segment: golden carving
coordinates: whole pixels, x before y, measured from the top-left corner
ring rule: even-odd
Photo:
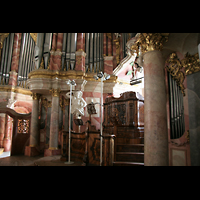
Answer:
[[[27,95],[31,95],[32,93],[30,90],[19,87],[13,88],[9,85],[1,85],[0,87],[0,91],[7,92],[12,92],[19,93]]]
[[[139,53],[139,48],[140,48],[142,53],[145,53],[149,51],[157,50],[161,51],[163,47],[163,43],[168,41],[168,39],[169,33],[140,33],[135,36],[136,37],[136,41],[134,45],[132,45],[131,50],[136,51],[134,52]]]
[[[184,58],[181,62],[183,66],[185,69],[185,71],[186,75],[187,75],[200,71],[200,65],[199,54],[197,53],[194,55],[193,56],[188,53],[187,53]]]
[[[33,39],[36,45],[37,37],[37,33],[30,33],[30,34]]]
[[[32,93],[32,95],[31,95],[34,101],[35,100],[39,100],[39,99],[41,95],[37,93]]]
[[[8,33],[0,33],[0,49],[4,48],[3,47],[3,45],[4,39],[10,34]]]
[[[119,37],[114,40],[113,41],[115,42],[116,50],[116,56],[117,66],[120,62],[120,38]]]
[[[49,91],[51,92],[53,97],[59,97],[60,91],[62,91],[58,88],[59,89],[54,89],[54,88]]]
[[[42,56],[42,61],[41,61],[39,69],[44,69],[44,60]]]
[[[189,143],[190,140],[190,134],[188,129],[187,132],[187,133],[185,137]]]
[[[182,64],[178,58],[176,53],[172,53],[172,55],[171,53],[168,60],[166,60],[167,67],[166,65],[167,70],[172,76],[172,78],[176,80],[177,84],[180,88],[184,96],[185,96],[185,88],[183,84],[184,80],[185,80],[185,76],[184,72],[181,71],[182,67],[183,67]]]

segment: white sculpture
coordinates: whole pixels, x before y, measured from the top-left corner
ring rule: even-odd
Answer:
[[[74,91],[72,92],[71,101],[72,102],[71,105],[72,103],[71,108],[71,114],[75,115],[76,120],[77,119],[80,119],[81,116],[84,116],[84,108],[87,104],[85,100],[82,98],[82,94],[84,94],[80,91]],[[69,91],[66,95],[69,99],[70,97],[70,92]]]

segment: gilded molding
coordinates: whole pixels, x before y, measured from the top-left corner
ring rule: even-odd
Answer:
[[[166,68],[168,72],[172,75],[172,78],[176,80],[177,84],[180,88],[184,96],[185,96],[185,88],[183,84],[183,83],[185,79],[185,73],[182,71],[181,71],[183,67],[182,63],[178,58],[177,54],[176,53],[172,53],[171,55],[170,53],[169,59],[166,60],[166,64],[167,64]]]
[[[140,49],[142,53],[145,53],[151,51],[157,50],[161,51],[163,47],[163,43],[168,41],[168,39],[169,33],[139,33],[135,36],[136,40],[135,44],[131,46],[131,50],[136,52],[138,55],[139,51]]]
[[[96,80],[92,77],[97,74],[93,72],[87,73],[80,71],[71,70],[65,71],[50,70],[44,69],[36,69],[38,70],[34,70],[29,73],[28,76],[29,79],[43,78],[54,79],[83,79],[87,81],[95,81],[100,82],[100,78],[99,80]],[[111,75],[110,79],[109,79],[105,82],[112,82],[116,83],[117,81],[117,76],[113,75]]]
[[[4,39],[10,34],[8,33],[0,33],[0,49],[4,48],[3,47],[3,45]]]
[[[39,100],[39,99],[41,95],[37,93],[32,93],[32,95],[31,95],[34,101],[35,100]]]
[[[19,93],[27,95],[32,95],[32,92],[30,90],[19,87],[13,88],[15,87],[11,87],[8,85],[1,85],[0,87],[0,91],[7,92],[12,92]]]
[[[188,53],[187,53],[184,58],[181,62],[185,70],[186,75],[187,75],[200,71],[200,65],[199,54],[197,53],[194,55],[193,56]]]

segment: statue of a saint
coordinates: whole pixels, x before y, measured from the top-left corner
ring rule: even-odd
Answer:
[[[84,116],[84,108],[87,104],[85,100],[82,98],[82,94],[84,94],[80,91],[74,91],[72,92],[71,101],[71,114],[75,115],[76,120],[77,119],[80,119],[81,116]],[[69,99],[70,97],[70,92],[69,91],[66,95]]]

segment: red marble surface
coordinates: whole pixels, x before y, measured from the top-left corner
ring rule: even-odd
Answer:
[[[23,107],[29,112],[27,113],[32,112],[32,103],[31,103],[24,101],[18,101],[14,103],[14,107]]]
[[[60,70],[61,68],[61,55],[54,55],[53,62],[51,68],[53,70]]]
[[[11,150],[11,146],[12,132],[13,125],[12,121],[13,123],[13,118],[12,118],[9,116],[7,116],[7,119],[5,129],[5,134],[3,143],[4,151],[6,152]]]
[[[56,49],[57,45],[57,33],[53,33],[52,44],[52,50],[54,50],[54,52],[57,48]]]
[[[106,72],[107,74],[112,74],[113,73],[113,60],[110,59],[110,60],[106,60],[104,59],[104,72]],[[105,57],[104,57],[105,58]]]
[[[81,56],[76,55],[76,61],[75,70],[77,71],[81,71],[85,72],[85,57],[80,55]]]
[[[0,148],[3,148],[3,142],[5,131],[5,116],[3,117],[4,116],[0,116]]]
[[[106,55],[106,33],[103,33],[103,54]]]
[[[77,46],[76,50],[78,51],[80,49],[84,50],[84,33],[78,33],[77,36]]]
[[[14,40],[13,51],[12,56],[11,71],[14,70],[17,72],[18,72],[19,59],[20,53],[21,41],[21,37],[22,33],[15,33]]]
[[[62,50],[63,36],[63,33],[58,33],[57,40],[57,50],[63,51]]]
[[[17,80],[18,76],[16,75],[18,75],[15,71],[11,71],[10,73],[9,82],[8,84],[13,86],[17,86]]]

